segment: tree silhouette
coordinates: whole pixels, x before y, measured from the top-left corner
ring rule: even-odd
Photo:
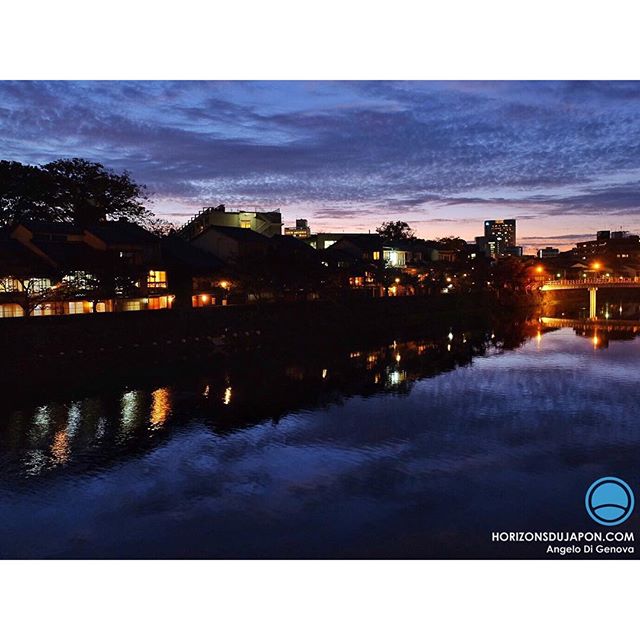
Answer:
[[[57,160],[41,166],[24,165],[18,162],[0,161],[0,224],[6,225],[21,221],[34,220],[51,222],[67,221],[85,225],[105,220],[122,218],[139,223],[148,220],[152,215],[145,205],[148,198],[145,186],[136,184],[127,172],[117,173],[105,168],[102,164],[76,158]]]
[[[43,219],[54,221],[61,220],[53,210],[51,206],[51,197],[54,191],[50,175],[40,167],[29,165],[24,165],[19,162],[0,160],[0,225],[7,225],[24,220]]]
[[[408,223],[403,221],[389,221],[381,223],[383,224],[375,230],[376,232],[387,241],[391,242],[411,239],[415,237],[414,231],[413,231]]]

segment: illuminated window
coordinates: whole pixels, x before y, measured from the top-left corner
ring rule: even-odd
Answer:
[[[8,277],[4,278],[0,278],[0,292],[3,293],[18,292],[26,290],[30,293],[42,293],[51,288],[51,280],[47,278],[32,278],[23,281],[12,277]]]
[[[247,229],[251,229],[251,222],[250,220],[248,221],[240,221],[240,228]]]
[[[131,299],[129,300],[124,300],[122,304],[122,311],[138,311],[143,309],[143,302],[139,299]]]
[[[0,318],[15,317],[23,317],[24,313],[23,309],[19,305],[15,304],[0,304]]]
[[[5,293],[14,292],[18,292],[23,290],[22,283],[17,279],[8,277],[6,278],[0,278],[0,292],[7,292]]]
[[[91,303],[87,301],[70,301],[68,304],[68,314],[77,314],[90,313],[92,309]]]
[[[50,304],[43,304],[35,306],[31,315],[36,316],[47,316],[55,314],[55,310],[54,305]]]
[[[151,270],[148,275],[147,284],[149,288],[166,288],[167,284],[166,271],[161,271]]]
[[[165,309],[170,307],[167,295],[154,298],[150,298],[148,304],[148,309],[152,310]]]
[[[378,251],[374,251],[373,254],[373,259],[377,261],[378,260],[380,259],[380,252]]]

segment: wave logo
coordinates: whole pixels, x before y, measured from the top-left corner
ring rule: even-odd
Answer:
[[[634,507],[634,495],[629,485],[621,479],[614,477],[603,477],[594,482],[587,491],[585,499],[586,510],[592,519],[598,523],[607,526],[614,526],[625,522],[630,516]]]

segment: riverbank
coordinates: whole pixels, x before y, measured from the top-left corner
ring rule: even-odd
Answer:
[[[181,364],[188,365],[260,350],[264,355],[302,349],[326,349],[345,344],[361,346],[380,340],[397,340],[452,331],[488,329],[498,318],[510,315],[524,318],[536,308],[534,298],[503,296],[500,300],[488,292],[461,295],[302,302],[207,308],[182,311],[155,311],[4,320],[0,333],[0,347],[5,365],[0,373],[0,382],[5,393],[15,390],[24,391],[35,385],[72,384],[77,380],[144,373]]]

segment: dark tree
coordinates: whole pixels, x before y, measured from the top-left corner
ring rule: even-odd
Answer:
[[[467,245],[466,241],[457,236],[449,236],[436,239],[437,244],[444,249],[449,250],[453,250],[460,251],[465,249]]]
[[[18,162],[1,160],[0,165],[0,226],[13,224],[22,220],[45,219],[52,221],[61,220],[54,212],[51,205],[51,196],[54,190],[50,175],[40,167],[22,164]]]
[[[154,235],[161,238],[167,237],[176,233],[177,229],[174,223],[166,219],[155,217],[150,217],[143,222],[142,225],[145,229]]]
[[[127,172],[117,173],[107,169],[102,164],[76,158],[58,160],[39,167],[4,161],[0,162],[0,224],[9,224],[26,220],[55,221],[71,221],[80,224],[89,224],[104,220],[123,218],[139,223],[149,219],[152,214],[144,205],[148,199],[145,187],[134,182]]]
[[[383,224],[375,230],[377,233],[386,240],[391,242],[395,241],[406,240],[414,238],[415,234],[408,223],[401,221],[389,221],[381,223]]]
[[[142,222],[153,214],[143,205],[148,199],[145,186],[136,184],[126,171],[119,174],[105,168],[102,164],[75,158],[58,160],[47,164],[42,167],[50,176],[54,186],[51,203],[56,214],[66,219],[82,224],[89,224],[104,220],[124,218],[132,222]]]

